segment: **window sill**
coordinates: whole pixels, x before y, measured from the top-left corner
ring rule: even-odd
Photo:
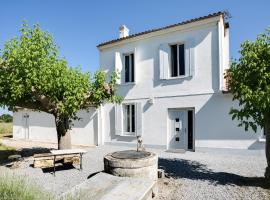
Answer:
[[[261,137],[257,139],[259,140],[258,141],[263,143],[267,141],[266,140],[265,137]]]
[[[171,77],[170,77],[165,80],[171,80],[184,79],[192,76],[188,76],[187,75],[183,76]]]
[[[137,84],[134,82],[129,82],[127,83],[121,83],[120,86],[124,86],[133,85]]]
[[[123,133],[123,135],[121,136],[126,137],[136,137],[136,135],[134,135],[136,134],[132,135],[128,133]]]

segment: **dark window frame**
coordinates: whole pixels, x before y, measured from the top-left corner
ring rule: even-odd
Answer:
[[[136,115],[137,115],[136,111],[136,107],[135,103],[130,103],[126,104],[123,104],[123,110],[124,118],[123,116],[124,132],[123,130],[124,136],[135,136],[136,134]]]
[[[171,59],[170,76],[171,78],[184,77],[186,76],[185,56],[185,43],[175,43],[177,44],[172,44],[170,45],[171,49]]]
[[[195,121],[194,116],[195,118],[194,114],[194,110],[189,110],[187,111],[188,123],[188,142],[187,140],[188,144],[188,150],[195,150],[194,143],[195,136],[194,133],[194,119]]]
[[[124,60],[125,68],[124,66],[125,72],[125,79],[124,77],[125,83],[134,83],[135,81],[135,65],[134,54],[133,52],[131,53],[124,54]]]

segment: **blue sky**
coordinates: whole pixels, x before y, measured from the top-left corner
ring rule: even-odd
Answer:
[[[1,10],[0,15],[0,49],[3,49],[4,42],[17,35],[20,26],[23,20],[27,20],[29,24],[40,23],[42,28],[52,33],[56,42],[60,47],[61,56],[65,57],[69,62],[71,66],[80,66],[85,71],[94,71],[98,68],[99,62],[99,57],[96,45],[102,42],[118,37],[118,27],[124,23],[130,29],[130,34],[175,23],[192,18],[206,15],[210,13],[225,10],[230,12],[233,18],[229,19],[230,25],[230,53],[232,58],[237,58],[240,43],[246,40],[254,40],[257,34],[262,33],[266,28],[270,26],[270,0],[258,0],[254,1],[242,0],[205,0],[201,1],[197,0],[129,0],[116,0],[112,1],[106,0],[48,0],[44,1],[40,0],[0,0],[0,6]],[[7,111],[0,109],[0,114]]]

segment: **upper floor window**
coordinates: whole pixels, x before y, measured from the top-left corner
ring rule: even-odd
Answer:
[[[171,48],[171,68],[170,72],[171,77],[175,77],[184,76],[186,75],[185,68],[185,51],[184,44],[175,44],[170,46]]]
[[[134,53],[130,53],[132,54],[125,54],[124,56],[125,74],[125,83],[134,82]]]

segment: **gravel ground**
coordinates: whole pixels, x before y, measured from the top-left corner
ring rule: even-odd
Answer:
[[[270,199],[269,183],[267,184],[263,178],[264,173],[264,169],[266,165],[265,155],[263,150],[226,150],[214,149],[208,150],[197,150],[195,153],[189,152],[175,156],[169,154],[165,155],[162,152],[159,164],[160,168],[163,168],[167,174],[168,178],[163,181],[163,185],[160,196],[160,199],[212,199],[252,199],[256,200],[263,199]],[[166,191],[169,187],[173,192],[166,196]],[[165,189],[165,195],[161,194]]]
[[[166,176],[163,180],[159,180],[159,198],[168,200],[193,199],[199,200],[204,199],[270,199],[269,185],[266,184],[263,178],[264,169],[266,165],[265,155],[263,150],[243,150],[221,149],[197,149],[196,152],[176,153],[171,153],[158,149],[147,149],[156,152],[159,156],[159,168],[164,169]],[[105,145],[101,147],[87,149],[88,151],[83,158],[83,170],[81,171],[76,168],[68,169],[60,168],[56,173],[56,177],[53,176],[50,171],[45,171],[31,167],[34,160],[30,157],[21,162],[18,168],[11,170],[16,174],[28,177],[34,182],[52,194],[58,196],[78,184],[82,182],[95,173],[103,170],[103,156],[108,153],[114,151],[127,149],[127,147]]]

